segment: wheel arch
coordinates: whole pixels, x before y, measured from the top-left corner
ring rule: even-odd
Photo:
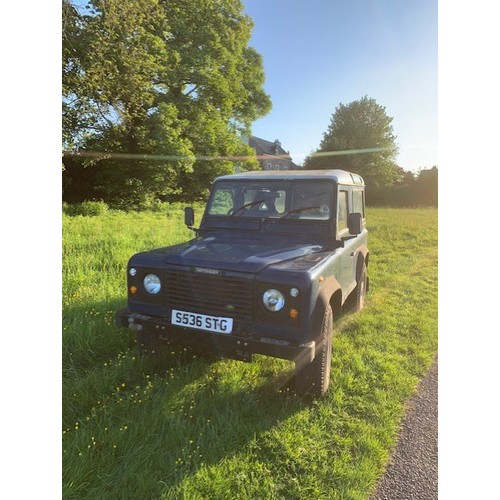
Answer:
[[[334,321],[338,318],[338,314],[339,315],[342,308],[342,292],[340,288],[340,287],[334,291],[329,300],[329,303],[331,307],[332,308]]]
[[[331,277],[323,283],[318,293],[312,317],[311,328],[311,340],[316,340],[314,337],[314,332],[320,331],[325,312],[330,305],[332,308],[334,319],[338,315],[341,309],[342,297],[342,292],[341,287],[337,280],[333,277]]]
[[[366,245],[362,245],[358,251],[356,267],[356,281],[358,281],[361,275],[363,267],[363,263],[365,264],[366,268],[368,268],[369,260],[369,253],[368,249]]]

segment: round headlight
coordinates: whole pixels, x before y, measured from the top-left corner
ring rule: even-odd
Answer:
[[[153,274],[149,274],[145,276],[144,281],[143,280],[145,290],[150,294],[158,294],[160,291],[161,287],[161,283],[160,279],[157,275]]]
[[[275,312],[280,311],[284,307],[285,303],[285,299],[282,293],[275,289],[270,289],[265,292],[262,299],[265,307],[270,311]]]
[[[134,268],[130,268],[129,271],[130,276],[134,276],[132,277],[136,276],[137,272],[138,271]]]

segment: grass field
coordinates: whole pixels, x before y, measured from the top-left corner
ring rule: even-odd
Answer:
[[[342,317],[335,326],[330,390],[324,399],[308,402],[281,387],[294,368],[290,362],[257,356],[252,364],[181,352],[167,352],[157,359],[141,359],[135,349],[133,332],[114,327],[114,312],[126,304],[126,263],[132,253],[185,240],[193,234],[182,225],[180,208],[166,215],[147,213],[110,213],[96,217],[63,217],[63,498],[68,499],[368,499],[387,463],[407,401],[437,353],[437,209],[369,209],[370,289],[365,308],[360,314]]]

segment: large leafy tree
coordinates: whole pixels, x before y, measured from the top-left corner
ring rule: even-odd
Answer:
[[[320,169],[341,168],[355,172],[363,176],[367,185],[380,186],[391,184],[400,177],[400,170],[395,161],[397,151],[396,138],[393,132],[392,122],[393,118],[387,115],[384,107],[378,104],[374,99],[365,96],[344,106],[341,102],[332,115],[330,125],[324,134],[318,150],[307,158],[305,162],[305,169]]]
[[[74,156],[67,160],[66,186],[72,186],[84,167],[87,187],[92,186],[94,196],[124,203],[155,195],[174,194],[195,198],[203,195],[209,182],[214,176],[232,171],[234,162],[208,159],[217,157],[252,156],[252,151],[241,139],[242,133],[249,133],[251,122],[269,112],[271,105],[269,97],[263,90],[264,75],[261,57],[248,45],[252,27],[252,20],[244,15],[241,0],[92,0],[85,11],[76,9],[68,0],[63,2],[63,148],[99,152],[97,156],[82,156],[86,160],[78,163]],[[249,159],[239,166],[254,168],[258,163]]]

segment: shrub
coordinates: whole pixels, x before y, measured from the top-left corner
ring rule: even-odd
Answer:
[[[96,216],[101,215],[107,212],[109,208],[107,204],[103,201],[85,201],[81,203],[73,204],[63,203],[63,212],[67,215],[74,216],[78,215],[87,216]]]
[[[366,201],[368,206],[381,206],[401,208],[406,207],[438,207],[438,168],[435,166],[430,169],[425,169],[420,171],[416,179],[408,178],[406,184],[380,187],[375,187],[367,186],[366,191]]]

